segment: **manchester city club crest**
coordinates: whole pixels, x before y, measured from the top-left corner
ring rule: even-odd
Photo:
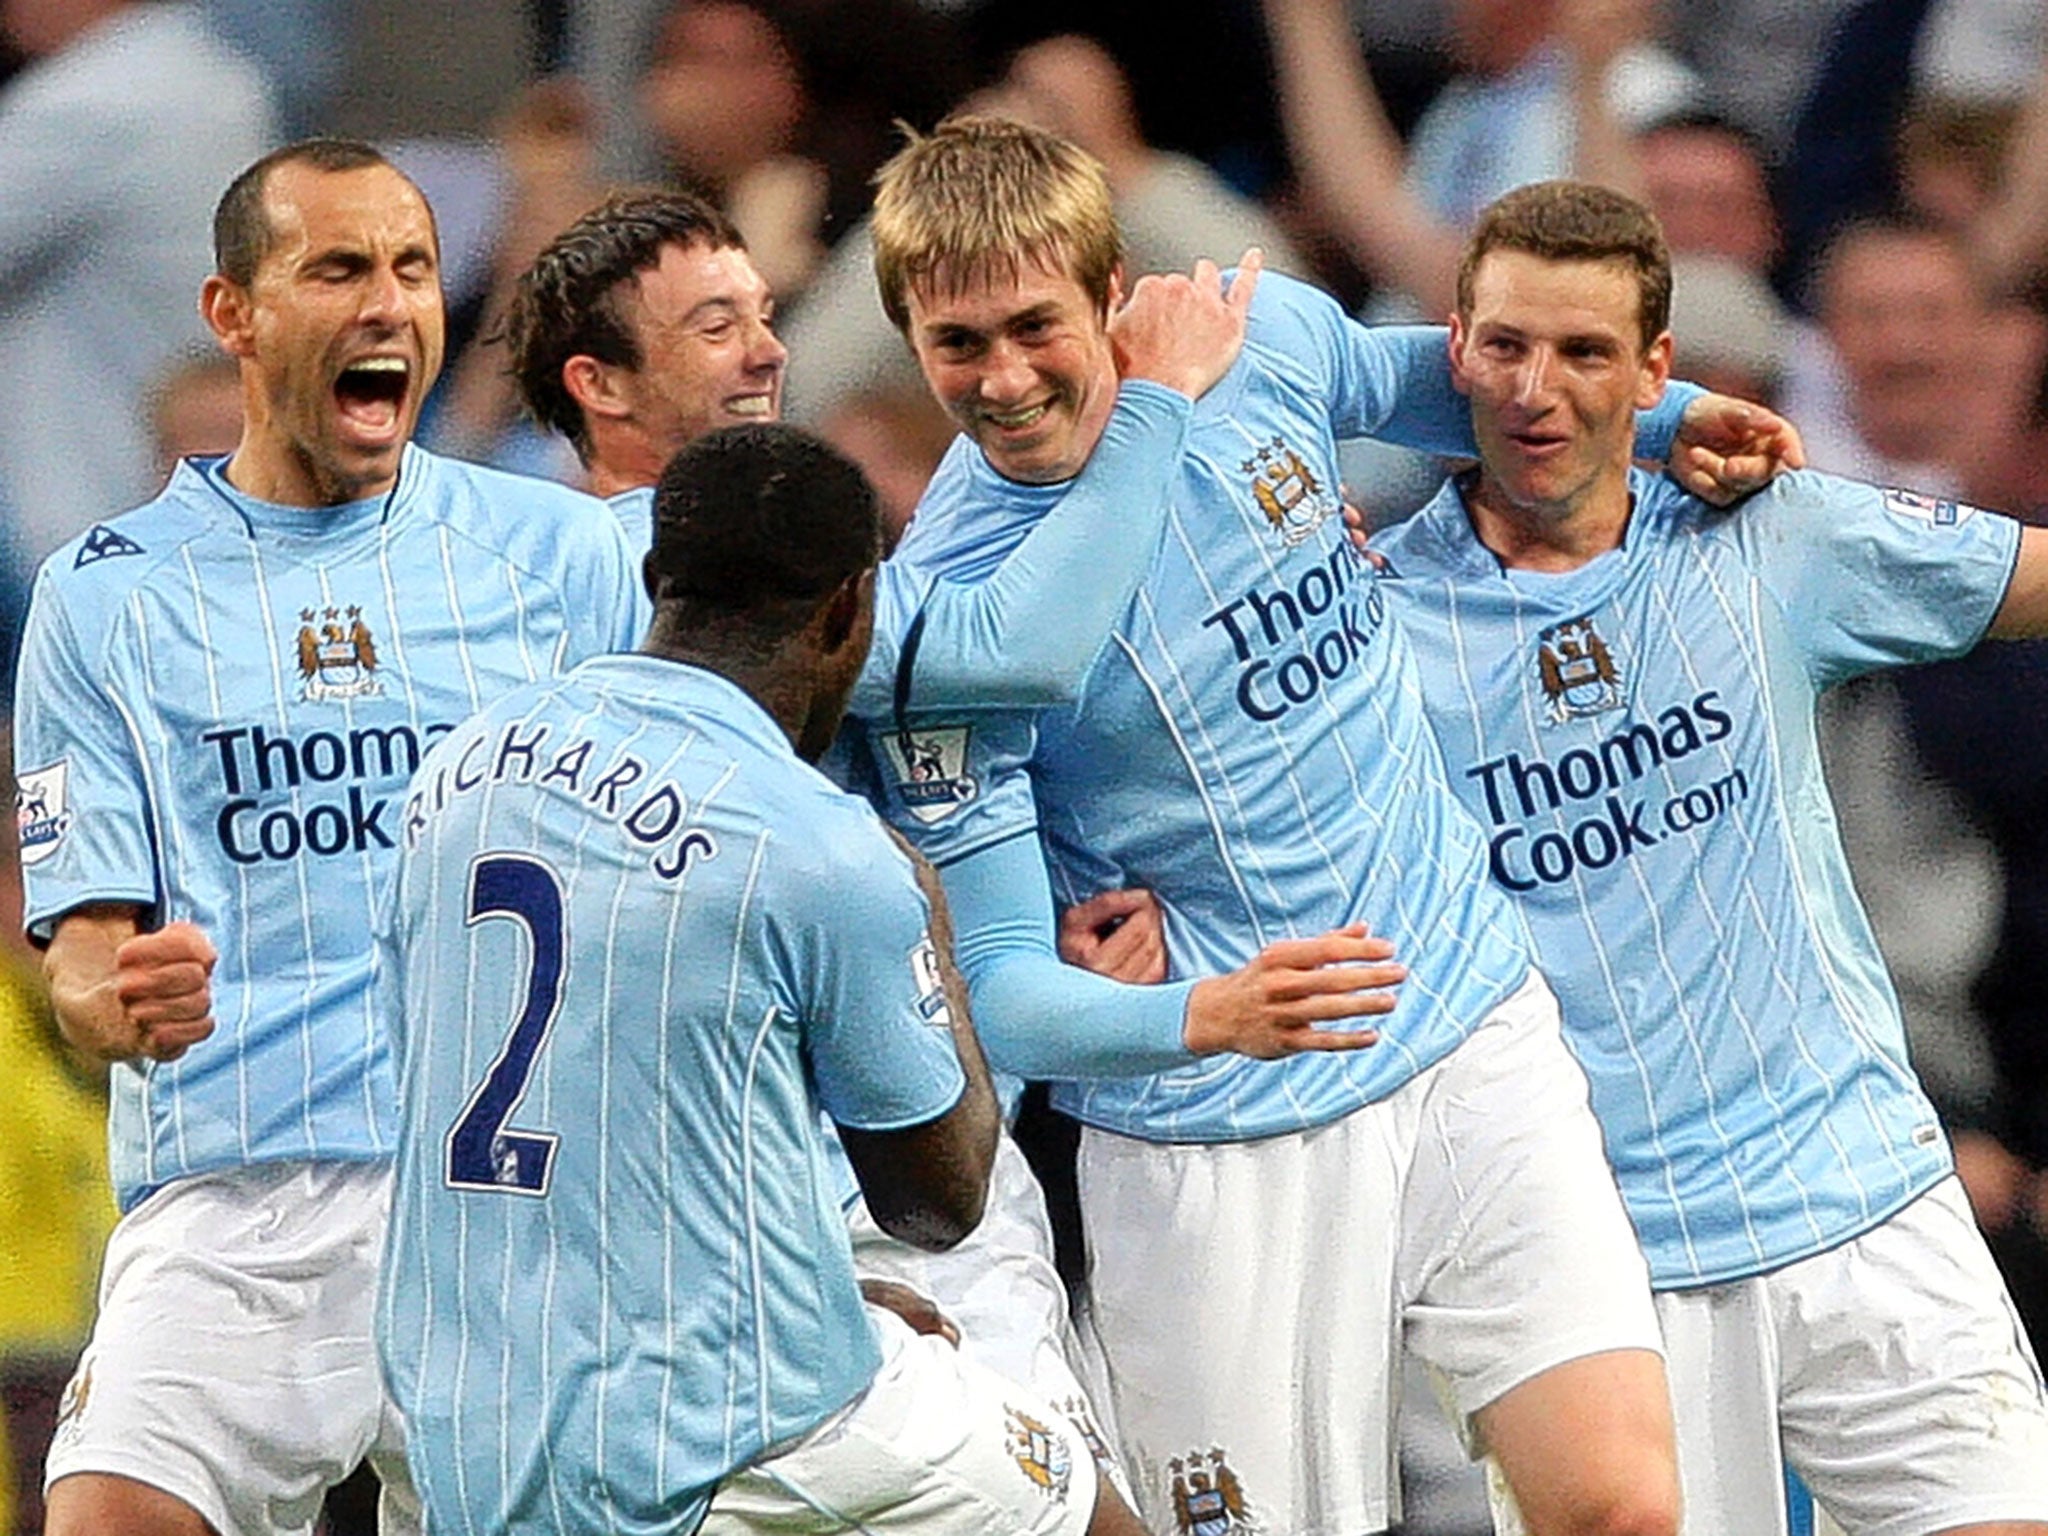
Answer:
[[[19,858],[22,865],[33,865],[53,855],[60,846],[74,818],[66,807],[68,772],[68,760],[61,760],[49,767],[23,772],[17,778],[16,805]]]
[[[1071,1453],[1064,1437],[1030,1415],[1005,1404],[1006,1447],[1021,1470],[1047,1497],[1064,1502],[1067,1496],[1072,1472]]]
[[[302,681],[301,700],[312,702],[381,696],[384,688],[376,676],[378,661],[374,639],[358,605],[343,610],[333,606],[317,611],[310,608],[301,610],[297,642],[298,671]]]
[[[963,725],[908,728],[881,734],[880,740],[895,789],[906,810],[923,824],[935,824],[978,795],[978,781],[965,768],[971,727]]]
[[[1338,500],[1326,490],[1306,461],[1277,435],[1240,464],[1241,471],[1251,477],[1252,494],[1266,519],[1288,549],[1306,541],[1327,518],[1338,510]]]
[[[1205,1454],[1194,1451],[1169,1461],[1170,1492],[1177,1525],[1183,1536],[1255,1536],[1261,1528],[1252,1520],[1242,1486],[1220,1448],[1212,1448]]]
[[[1621,708],[1627,702],[1622,677],[1611,646],[1599,634],[1589,614],[1547,628],[1538,635],[1538,676],[1544,696],[1546,720],[1553,725]]]

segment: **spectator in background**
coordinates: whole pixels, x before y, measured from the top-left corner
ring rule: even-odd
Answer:
[[[1767,275],[1775,263],[1781,243],[1780,223],[1770,190],[1768,168],[1761,143],[1725,117],[1699,110],[1657,120],[1634,136],[1632,148],[1642,179],[1644,199],[1656,214],[1673,255],[1705,255],[1725,258],[1759,275]]]
[[[0,94],[0,373],[15,383],[0,419],[0,497],[19,514],[26,554],[32,561],[91,524],[145,499],[154,488],[145,409],[146,388],[166,361],[206,338],[191,296],[210,264],[206,211],[215,192],[268,145],[274,134],[273,112],[261,74],[207,31],[199,6],[179,0],[0,0],[0,33],[30,60]]]
[[[1839,234],[1823,261],[1817,284],[1819,319],[1840,375],[1830,376],[1824,359],[1808,359],[1787,388],[1788,412],[1803,425],[1813,466],[1846,475],[1947,496],[1964,492],[1968,466],[1982,458],[1992,437],[2009,425],[2031,353],[2041,344],[2038,323],[2021,312],[1995,309],[1980,296],[1961,239],[1930,224],[1893,220],[1854,224]]]
[[[1456,0],[1451,9],[1454,45],[1463,70],[1425,111],[1405,152],[1395,137],[1351,36],[1341,0],[1266,0],[1283,116],[1298,177],[1337,235],[1377,284],[1403,295],[1411,311],[1434,317],[1449,313],[1465,222],[1493,197],[1524,182],[1569,174],[1636,192],[1642,179],[1627,141],[1625,125],[1682,109],[1695,95],[1693,78],[1653,43],[1649,0]]]
[[[874,486],[882,513],[886,549],[892,549],[905,530],[932,475],[956,434],[953,424],[924,389],[874,389],[845,397],[827,414],[819,428],[820,435],[856,463]]]
[[[167,480],[182,458],[228,454],[240,441],[244,424],[240,370],[234,359],[222,353],[198,353],[172,365],[150,388],[148,417],[155,449],[154,458],[158,484]]]

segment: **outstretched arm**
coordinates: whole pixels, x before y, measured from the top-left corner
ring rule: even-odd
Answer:
[[[1051,895],[1036,839],[1018,836],[951,863],[942,871],[959,928],[959,952],[990,1058],[1001,1068],[1028,1077],[1086,1078],[1141,1075],[1170,1070],[1220,1050],[1269,1059],[1314,1050],[1354,1050],[1375,1044],[1377,1032],[1345,1024],[1391,1012],[1404,969],[1391,962],[1391,946],[1356,929],[1274,944],[1240,969],[1223,976],[1144,987],[1130,986],[1063,965],[1054,950]]]

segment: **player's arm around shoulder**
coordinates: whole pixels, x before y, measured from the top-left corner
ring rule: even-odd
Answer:
[[[852,841],[877,844],[873,856],[859,859],[859,884],[835,880],[838,891],[820,896],[841,906],[846,934],[820,1003],[834,1022],[814,1035],[812,1058],[825,1102],[877,1225],[900,1240],[928,1249],[946,1249],[963,1239],[981,1220],[1000,1123],[999,1108],[969,1013],[966,988],[954,964],[951,922],[939,878],[928,862],[860,806],[868,835]],[[870,1014],[865,1028],[848,1028],[857,1014]]]
[[[80,906],[58,920],[44,958],[44,968],[60,1029],[70,1044],[97,1061],[114,1062],[143,1058],[173,1062],[214,1031],[210,979],[216,959],[214,947],[197,925],[181,921],[145,932],[141,909],[120,902]]]

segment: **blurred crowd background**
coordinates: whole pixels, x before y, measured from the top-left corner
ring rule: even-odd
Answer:
[[[574,454],[517,418],[494,328],[508,282],[551,235],[613,185],[681,183],[724,205],[778,294],[779,330],[791,349],[785,412],[851,451],[905,518],[950,436],[875,300],[863,220],[871,174],[898,142],[895,122],[927,127],[962,104],[1027,117],[1074,138],[1102,160],[1119,199],[1134,273],[1265,247],[1269,265],[1320,281],[1367,318],[1440,318],[1449,308],[1462,225],[1501,190],[1546,175],[1585,175],[1644,196],[1662,217],[1676,264],[1674,325],[1680,374],[1778,406],[1803,429],[1814,466],[2048,520],[2048,7],[2035,0],[829,0],[0,0],[0,633],[7,681],[34,564],[79,531],[152,495],[178,455],[232,448],[240,426],[237,374],[209,344],[195,310],[214,200],[239,168],[283,138],[325,131],[373,139],[423,186],[439,215],[452,326],[450,360],[422,436],[440,449],[573,481]],[[2048,1334],[2048,647],[2030,643],[1840,691],[1827,725],[1845,836],[1904,998],[1920,1070],[1947,1113],[1967,1187],[2031,1329]],[[12,852],[0,881],[0,1068],[8,1130],[0,1140],[0,1400],[15,1456],[0,1458],[0,1529],[39,1530],[39,1449],[89,1317],[98,1246],[108,1225],[100,1086],[61,1048],[20,933]],[[1383,521],[1421,504],[1444,466],[1364,448],[1348,464],[1353,498]],[[1430,1495],[1422,1450],[1411,1529],[1457,1530],[1484,1506]]]

